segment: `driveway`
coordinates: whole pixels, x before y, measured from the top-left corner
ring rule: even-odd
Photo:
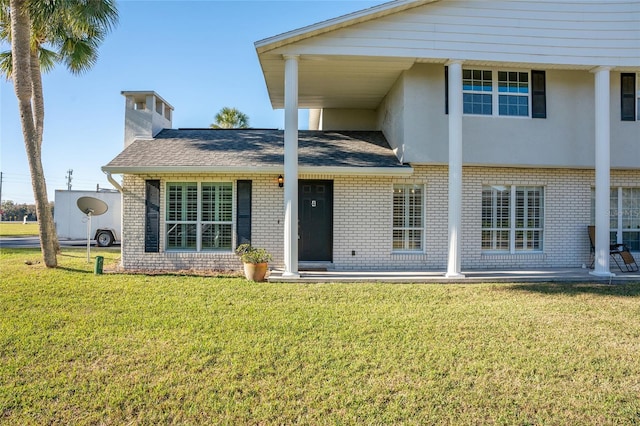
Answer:
[[[0,248],[40,248],[39,238],[31,236],[25,237],[0,237]],[[86,240],[61,240],[59,242],[61,247],[86,247]],[[95,240],[91,240],[91,246],[96,247]],[[113,247],[119,246],[120,245],[115,243]]]

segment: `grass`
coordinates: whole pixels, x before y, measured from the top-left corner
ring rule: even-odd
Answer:
[[[61,268],[49,271],[40,264],[26,265],[39,259],[38,250],[18,249],[0,251],[0,404],[0,423],[14,425],[43,424],[424,424],[639,424],[640,416],[640,285],[549,284],[421,285],[377,284],[255,284],[236,278],[112,274],[94,275],[83,250],[65,249],[59,259]],[[105,256],[105,268],[117,261],[118,251],[96,250],[92,254]]]
[[[39,236],[39,228],[37,222],[27,222],[25,225],[21,222],[0,222],[0,237],[8,237],[31,236]]]

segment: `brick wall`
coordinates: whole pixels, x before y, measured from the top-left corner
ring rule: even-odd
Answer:
[[[591,188],[594,184],[594,170],[464,167],[463,172],[463,186],[462,269],[494,269],[561,267],[577,267],[589,263],[590,247],[586,228],[590,221]],[[334,183],[334,215],[333,256],[335,268],[341,270],[446,270],[448,237],[447,190],[448,175],[447,166],[414,166],[415,174],[406,178],[341,176],[313,174],[301,175],[300,179],[332,179]],[[125,269],[240,269],[240,262],[232,252],[222,253],[165,252],[164,224],[161,220],[160,253],[144,253],[145,179],[161,179],[161,219],[165,217],[165,183],[173,181],[221,181],[234,182],[238,179],[252,179],[252,241],[255,246],[264,247],[274,255],[272,267],[283,267],[284,233],[283,189],[278,187],[275,175],[235,175],[177,175],[125,175],[123,199],[123,265]],[[518,254],[488,254],[481,251],[481,204],[482,188],[485,184],[508,185],[537,185],[545,187],[544,238],[544,253]],[[392,249],[392,188],[397,183],[425,184],[425,251],[418,253],[394,253]],[[640,186],[640,171],[612,171],[611,186]]]

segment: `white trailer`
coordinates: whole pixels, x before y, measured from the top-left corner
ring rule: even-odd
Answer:
[[[108,208],[107,212],[101,215],[91,217],[91,229],[89,234],[91,238],[96,240],[97,245],[103,247],[111,246],[112,244],[121,240],[121,206],[122,200],[120,192],[113,190],[102,190],[97,191],[71,190],[55,190],[54,221],[59,239],[78,240],[87,239],[87,228],[88,216],[77,207],[77,200],[82,197],[91,197],[101,200],[107,204]]]

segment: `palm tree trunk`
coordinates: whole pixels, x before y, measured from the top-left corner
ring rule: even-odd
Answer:
[[[30,50],[30,65],[32,84],[32,92],[31,97],[34,116],[34,123],[36,130],[36,135],[38,142],[38,146],[40,153],[43,137],[44,113],[44,105],[43,92],[39,54],[39,53],[37,48]]]
[[[14,87],[18,101],[24,140],[30,169],[39,225],[41,247],[43,254],[44,262],[47,267],[57,267],[56,253],[57,245],[57,238],[53,221],[53,216],[48,202],[46,186],[40,152],[40,142],[31,103],[33,90],[33,81],[31,77],[30,52],[30,41],[31,25],[25,0],[10,0],[13,72]]]

